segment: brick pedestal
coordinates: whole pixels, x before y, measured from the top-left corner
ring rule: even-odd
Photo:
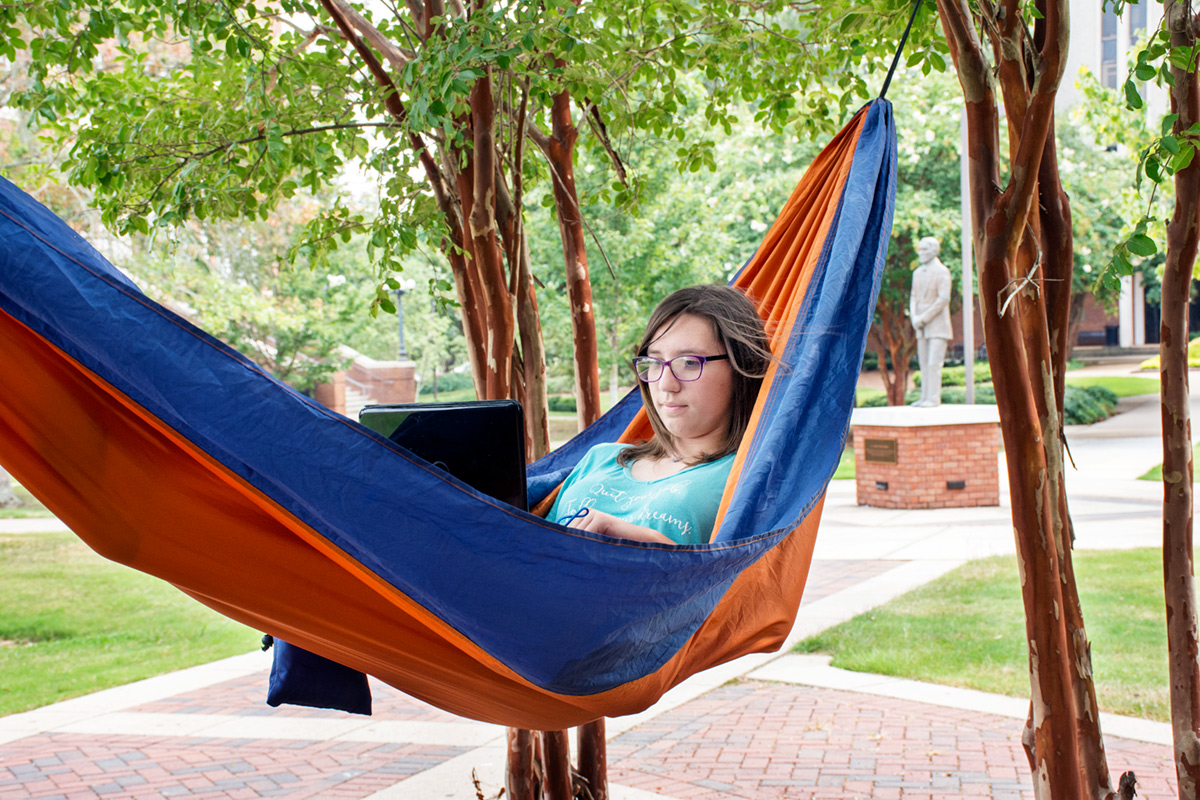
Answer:
[[[999,505],[998,453],[1000,436],[998,411],[995,406],[945,405],[930,409],[900,407],[855,409],[852,419],[853,443],[855,455],[857,501],[859,505],[908,509]]]

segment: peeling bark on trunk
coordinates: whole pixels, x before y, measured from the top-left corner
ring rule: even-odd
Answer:
[[[1071,241],[1069,203],[1059,184],[1053,134],[1053,105],[1066,56],[1068,24],[1066,0],[1040,0],[1031,33],[1015,0],[978,7],[996,65],[994,73],[967,2],[939,0],[938,9],[966,102],[973,235],[977,256],[980,304],[1005,446],[1029,654],[1031,708],[1025,736],[1036,798],[1105,798],[1112,792],[1096,711],[1089,650],[1071,564],[1071,524],[1066,504],[1062,426],[1063,373],[1070,318]],[[1010,136],[1010,176],[1006,187],[1000,183],[999,120],[992,75],[1000,81]]]
[[[1163,559],[1168,648],[1171,715],[1179,798],[1196,798],[1200,787],[1200,675],[1198,671],[1198,637],[1193,555],[1193,474],[1187,357],[1188,331],[1188,302],[1200,235],[1200,162],[1195,161],[1175,175],[1175,208],[1167,228],[1167,251],[1162,286],[1160,360],[1164,498]],[[1195,71],[1172,66],[1171,108],[1179,116],[1173,129],[1178,136],[1200,120],[1200,92]],[[1174,51],[1195,46],[1196,32],[1185,5],[1170,0],[1164,5]]]
[[[572,324],[578,417],[580,428],[588,425],[600,417],[600,386],[598,370],[598,351],[591,286],[588,270],[582,215],[575,184],[573,169],[573,152],[578,133],[572,119],[569,94],[564,90],[555,97],[551,111],[552,127],[551,135],[539,142],[551,166],[554,198],[562,241]],[[556,61],[556,65],[563,66],[566,62]]]
[[[522,176],[524,147],[523,122],[514,127],[518,134],[512,148],[512,175],[513,185],[511,194],[498,168],[495,182],[497,190],[496,219],[510,274],[510,292],[515,310],[520,359],[514,353],[513,370],[514,394],[519,390],[525,420],[527,460],[531,462],[549,453],[548,414],[544,342],[533,281],[528,241],[519,209],[523,199],[523,181]],[[523,97],[517,118],[524,120],[527,97]]]
[[[538,785],[534,771],[534,753],[535,735],[531,731],[513,728],[508,728],[506,734],[507,752],[505,786],[510,800],[538,800]]]
[[[549,451],[544,348],[526,236],[521,218],[523,147],[527,130],[528,82],[524,88],[519,109],[504,109],[514,117],[508,151],[502,152],[496,137],[496,102],[490,65],[471,87],[469,113],[458,120],[459,128],[470,133],[471,147],[456,151],[443,145],[435,156],[416,132],[408,136],[425,172],[449,233],[441,245],[453,272],[477,397],[490,399],[519,398],[525,410],[528,458],[537,459]],[[600,417],[598,355],[582,221],[573,175],[573,150],[577,134],[571,118],[570,95],[564,90],[553,100],[552,135],[539,140],[554,173],[553,190],[559,214],[574,334],[577,395],[581,427]],[[570,798],[571,776],[565,732],[535,733],[510,728],[507,785],[511,796],[531,800],[543,794],[553,800]],[[343,0],[320,0],[386,95],[386,107],[396,121],[407,121],[401,92],[370,47],[378,47],[394,68],[402,67],[400,50]],[[580,758],[587,763],[594,797],[607,796],[603,726],[602,721],[579,731],[588,749]],[[408,0],[416,36],[424,42],[441,34],[441,26],[430,23],[447,13],[442,0]],[[514,195],[509,195],[501,165],[511,164]],[[453,4],[456,17],[468,16],[463,4]],[[481,0],[475,0],[472,12],[484,7]]]
[[[1065,440],[1062,432],[1066,365],[1070,350],[1068,339],[1071,325],[1071,294],[1074,253],[1069,201],[1060,181],[1053,118],[1050,125],[1039,168],[1038,197],[1041,268],[1044,276],[1042,297],[1048,332],[1046,358],[1051,366],[1049,373],[1037,373],[1044,402],[1043,438],[1049,466],[1056,479],[1052,486],[1056,525],[1056,542],[1063,578],[1061,582],[1068,649],[1068,660],[1075,674],[1073,687],[1075,706],[1083,722],[1078,733],[1083,784],[1090,796],[1103,796],[1112,784],[1099,725],[1092,723],[1099,718],[1090,652],[1073,566],[1074,530],[1068,507],[1065,483]]]
[[[497,197],[494,130],[495,120],[495,102],[492,90],[491,71],[489,66],[474,84],[470,98],[471,118],[474,146],[471,155],[473,201],[469,211],[464,207],[467,217],[488,320],[485,369],[486,399],[504,399],[510,397],[511,359],[515,331],[511,303],[508,293],[496,224],[495,205]]]
[[[544,773],[544,782],[543,791],[545,800],[572,800],[572,783],[571,776],[569,738],[565,730],[541,732],[543,749],[542,758]]]
[[[588,793],[583,795],[591,800],[608,800],[606,741],[604,718],[578,728],[579,773]]]
[[[549,453],[548,406],[544,343],[530,266],[530,259],[527,240],[522,234],[515,298],[522,357],[522,367],[525,395],[524,410],[527,444],[527,457],[531,462]]]

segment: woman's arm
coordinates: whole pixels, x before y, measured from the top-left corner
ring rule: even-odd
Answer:
[[[674,544],[676,543],[660,532],[646,527],[633,524],[616,518],[609,514],[591,509],[586,509],[586,514],[578,515],[567,524],[571,527],[629,540],[647,542]]]

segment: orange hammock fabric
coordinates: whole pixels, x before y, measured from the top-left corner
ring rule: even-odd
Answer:
[[[642,710],[690,674],[747,653],[778,649],[792,625],[805,583],[825,489],[840,456],[890,229],[895,181],[895,147],[890,105],[881,99],[865,107],[812,163],[758,250],[735,280],[761,306],[779,362],[766,381],[723,499],[717,528],[710,544],[673,547],[621,541],[567,529],[481,495],[383,438],[297,394],[215,339],[151,301],[59,220],[7,182],[0,183],[0,371],[12,377],[0,397],[0,463],[101,555],[157,576],[225,615],[378,678],[456,714],[523,728],[556,729]],[[529,468],[531,501],[548,496],[587,448],[596,442],[645,435],[636,391],[572,442]]]

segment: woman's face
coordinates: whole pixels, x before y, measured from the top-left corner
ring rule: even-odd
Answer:
[[[681,446],[686,443],[702,446],[703,450],[713,450],[727,437],[731,416],[733,385],[733,371],[728,360],[706,362],[699,380],[685,382],[678,380],[669,368],[664,369],[662,377],[649,385],[650,394],[661,421]],[[647,355],[665,361],[684,355],[717,356],[726,353],[712,323],[705,318],[689,314],[683,314],[659,328],[647,350]]]

